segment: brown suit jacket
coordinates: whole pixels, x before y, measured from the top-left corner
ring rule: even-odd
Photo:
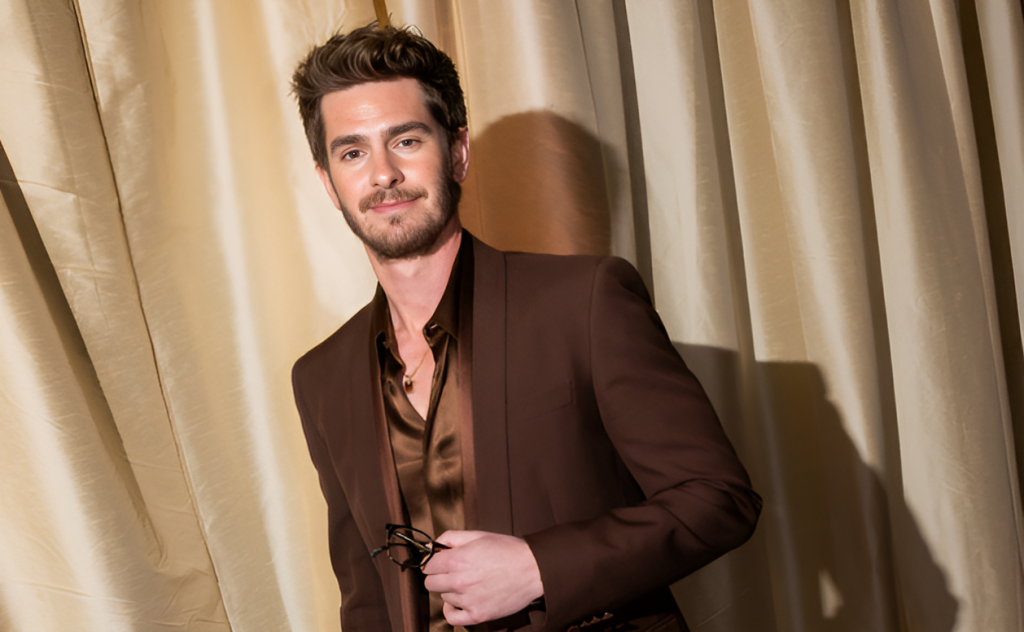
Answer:
[[[606,612],[634,618],[673,606],[666,586],[747,540],[755,526],[761,505],[702,388],[671,344],[638,273],[626,262],[615,257],[557,256],[498,252],[473,238],[472,275],[464,274],[463,291],[472,291],[472,301],[462,301],[459,341],[459,376],[471,401],[461,402],[467,528],[524,536],[537,560],[545,589],[545,609],[520,614],[489,628],[558,630]],[[382,545],[385,522],[402,523],[402,508],[380,395],[379,367],[370,334],[370,309],[366,307],[297,362],[292,375],[297,405],[328,507],[331,558],[342,594],[342,621],[345,632],[420,629],[419,615],[411,609],[415,578],[382,556],[372,559],[368,553]]]

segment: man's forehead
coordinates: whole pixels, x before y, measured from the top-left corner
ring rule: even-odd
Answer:
[[[321,110],[328,128],[332,127],[330,123],[345,125],[376,122],[382,124],[392,119],[420,120],[432,127],[437,125],[427,107],[423,88],[415,78],[400,78],[395,80],[371,82],[361,84],[326,94],[321,101]]]

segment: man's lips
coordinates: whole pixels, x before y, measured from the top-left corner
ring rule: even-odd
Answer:
[[[373,212],[383,214],[395,213],[405,209],[414,202],[417,198],[411,198],[413,199],[386,201],[370,207]]]

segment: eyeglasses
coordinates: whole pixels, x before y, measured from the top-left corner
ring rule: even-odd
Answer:
[[[426,565],[436,551],[450,549],[451,547],[436,541],[424,532],[415,528],[402,525],[386,524],[386,542],[384,546],[372,552],[370,557],[375,557],[383,551],[387,551],[388,557],[403,569],[412,568],[421,568]]]

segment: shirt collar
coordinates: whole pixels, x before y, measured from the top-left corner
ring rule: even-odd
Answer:
[[[463,252],[470,247],[471,240],[468,234],[463,233],[462,242],[451,269],[445,290],[435,311],[424,327],[424,334],[428,341],[437,337],[439,330],[457,339],[458,333],[459,296]],[[378,282],[375,295],[371,303],[371,334],[376,343],[392,350],[395,345],[395,336],[386,294]]]

